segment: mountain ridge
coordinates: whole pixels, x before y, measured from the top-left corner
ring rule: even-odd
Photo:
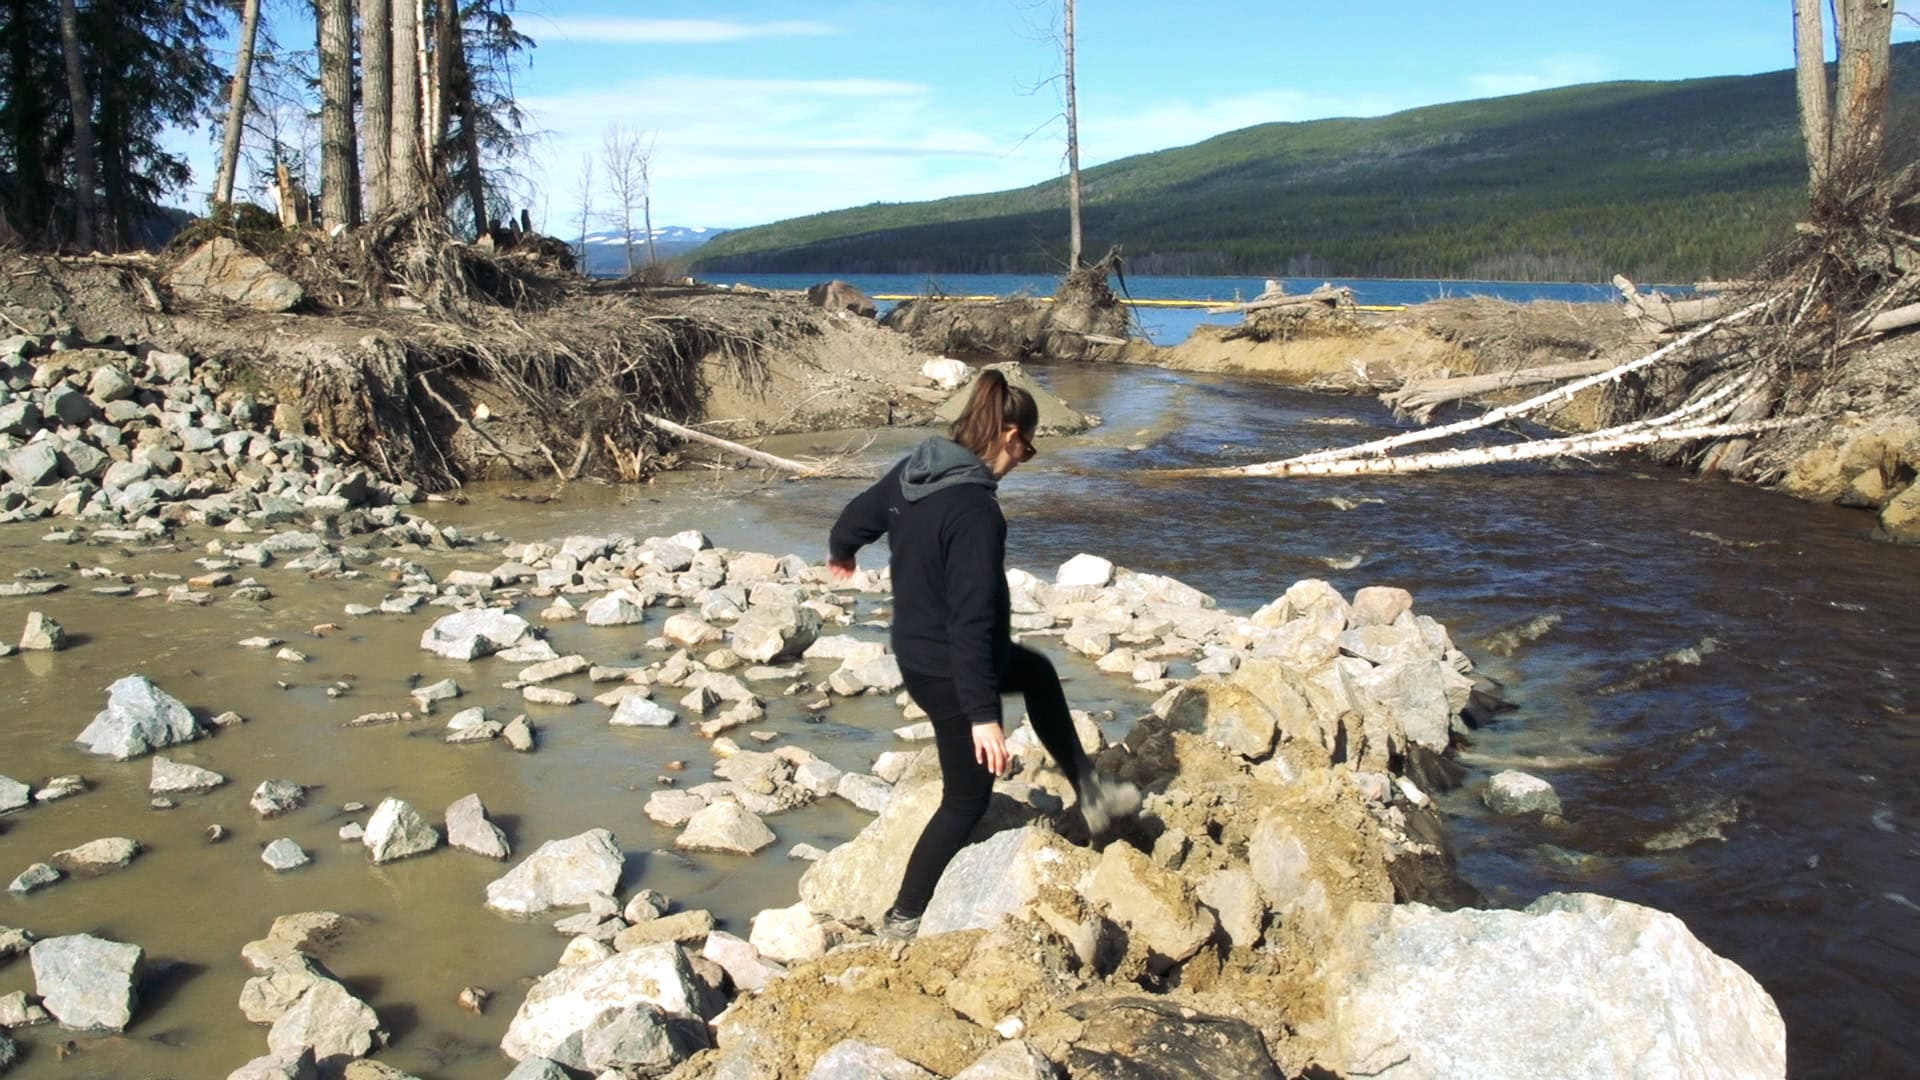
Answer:
[[[1804,203],[1805,167],[1790,69],[1754,75],[1591,84],[1429,106],[1380,117],[1266,123],[1217,135],[1190,145],[1124,158],[1083,171],[1086,253],[1122,245],[1129,269],[1149,273],[1601,280],[1616,272],[1670,280],[1741,273],[1788,231]],[[706,272],[1057,272],[1066,263],[1064,178],[1027,187],[916,203],[873,203],[733,231],[699,250],[693,265]],[[1920,45],[1894,46],[1896,98],[1915,81],[1905,74]]]

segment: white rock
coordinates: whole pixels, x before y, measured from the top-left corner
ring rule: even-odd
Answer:
[[[328,1072],[341,1068],[349,1061],[363,1056],[372,1049],[379,1021],[373,1010],[334,980],[322,978],[314,983],[272,1026],[268,1034],[268,1047],[276,1057],[295,1058],[310,1049],[317,1063]]]
[[[44,1007],[61,1025],[72,1029],[122,1031],[130,1021],[136,1003],[135,972],[144,955],[141,947],[84,934],[76,934],[39,940],[29,950],[37,994]]]
[[[868,813],[880,814],[894,796],[893,788],[884,781],[874,776],[856,773],[846,773],[840,779],[834,791],[837,795]]]
[[[1054,584],[1059,587],[1072,587],[1083,586],[1104,587],[1112,582],[1115,568],[1111,561],[1096,555],[1081,553],[1073,557],[1059,567],[1056,573]]]
[[[1517,770],[1505,770],[1491,777],[1483,797],[1485,804],[1497,814],[1520,815],[1538,813],[1562,813],[1562,804],[1552,786],[1545,780]]]
[[[29,785],[0,774],[0,813],[5,813],[24,808],[32,805],[32,790]]]
[[[132,675],[118,680],[109,689],[107,706],[77,738],[89,752],[125,761],[174,744],[198,739],[204,732],[187,707],[160,689],[144,676]]]
[[[458,612],[441,617],[422,635],[420,647],[448,659],[473,660],[517,645],[531,633],[531,627],[525,620],[501,608],[485,608]]]
[[[261,855],[261,861],[271,869],[277,872],[285,872],[308,864],[311,860],[305,851],[292,839],[283,837],[275,840],[266,846]]]
[[[1439,911],[1421,904],[1355,904],[1327,956],[1340,958],[1329,975],[1328,1054],[1321,1064],[1341,1074],[1403,1077],[1690,1076],[1780,1077],[1787,1073],[1785,1029],[1775,1003],[1746,971],[1706,949],[1677,918],[1657,910],[1589,894],[1549,894],[1522,911]]]
[[[607,594],[589,603],[583,610],[584,620],[589,626],[609,626],[630,625],[642,622],[645,617],[644,607],[637,594],[624,590]]]
[[[529,991],[501,1043],[501,1049],[516,1061],[532,1056],[554,1057],[568,1039],[585,1030],[607,1011],[637,1004],[649,1004],[671,1015],[695,1018],[699,989],[682,947],[670,942],[639,947],[598,962],[561,967],[541,977]]]
[[[477,793],[468,795],[448,806],[446,813],[448,840],[451,846],[490,858],[504,860],[510,856],[510,848],[503,832],[490,819],[479,797]]]
[[[676,715],[673,711],[647,699],[642,692],[634,692],[622,698],[609,720],[610,725],[620,727],[648,727],[659,728],[671,726],[676,720]]]
[[[837,941],[802,902],[789,907],[764,910],[752,917],[749,942],[762,956],[783,964],[796,964],[820,957]]]
[[[734,935],[716,930],[708,934],[701,953],[707,959],[719,964],[727,973],[734,986],[740,991],[751,992],[764,988],[768,983],[785,974],[785,968],[776,963],[770,963],[760,955],[754,946]]]
[[[849,1039],[837,1043],[817,1059],[807,1076],[807,1080],[937,1080],[937,1076],[885,1048]]]
[[[390,796],[381,802],[366,825],[366,832],[362,841],[372,861],[377,864],[392,861],[427,852],[439,846],[442,837],[408,802]]]
[[[597,897],[610,897],[619,883],[624,860],[611,831],[596,828],[569,838],[545,842],[509,873],[487,885],[485,906],[500,913],[523,915],[538,914],[552,908],[589,905]]]
[[[227,778],[217,772],[189,764],[173,761],[163,756],[156,756],[153,761],[149,785],[149,794],[162,795],[205,792],[224,784]]]
[[[698,811],[690,818],[684,830],[675,840],[675,847],[683,850],[710,851],[751,854],[775,842],[776,836],[759,818],[732,800],[720,800]]]

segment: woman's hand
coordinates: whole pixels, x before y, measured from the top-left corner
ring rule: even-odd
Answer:
[[[843,561],[829,557],[826,563],[830,577],[836,580],[846,580],[851,578],[857,569],[854,560],[849,559]]]
[[[1011,755],[1001,724],[995,722],[972,725],[972,736],[976,760],[985,767],[997,778],[1005,774],[1011,759]]]

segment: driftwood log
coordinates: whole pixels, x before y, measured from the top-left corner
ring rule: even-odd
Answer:
[[[1478,395],[1545,383],[1555,383],[1605,372],[1615,364],[1611,359],[1592,359],[1493,373],[1435,378],[1409,381],[1398,390],[1382,396],[1382,401],[1398,413],[1411,416],[1423,422],[1440,406]]]
[[[1264,295],[1246,303],[1223,305],[1206,309],[1209,314],[1241,312],[1247,313],[1301,305],[1316,304],[1334,308],[1350,306],[1355,302],[1351,288],[1325,286],[1306,294],[1292,295]]]
[[[1623,275],[1615,275],[1612,282],[1621,293],[1627,305],[1641,320],[1665,329],[1672,330],[1707,322],[1723,315],[1730,305],[1726,297],[1715,295],[1683,300],[1673,300],[1657,293],[1647,294],[1640,293],[1634,283]]]

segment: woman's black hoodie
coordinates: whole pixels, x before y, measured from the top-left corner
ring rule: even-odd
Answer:
[[[851,561],[858,549],[886,534],[889,541],[894,607],[891,642],[903,671],[952,679],[968,723],[997,723],[1001,721],[1000,687],[1010,651],[1010,603],[1005,571],[1005,521],[995,495],[997,481],[978,455],[946,437],[932,437],[844,508],[830,533],[830,554],[835,561]]]

